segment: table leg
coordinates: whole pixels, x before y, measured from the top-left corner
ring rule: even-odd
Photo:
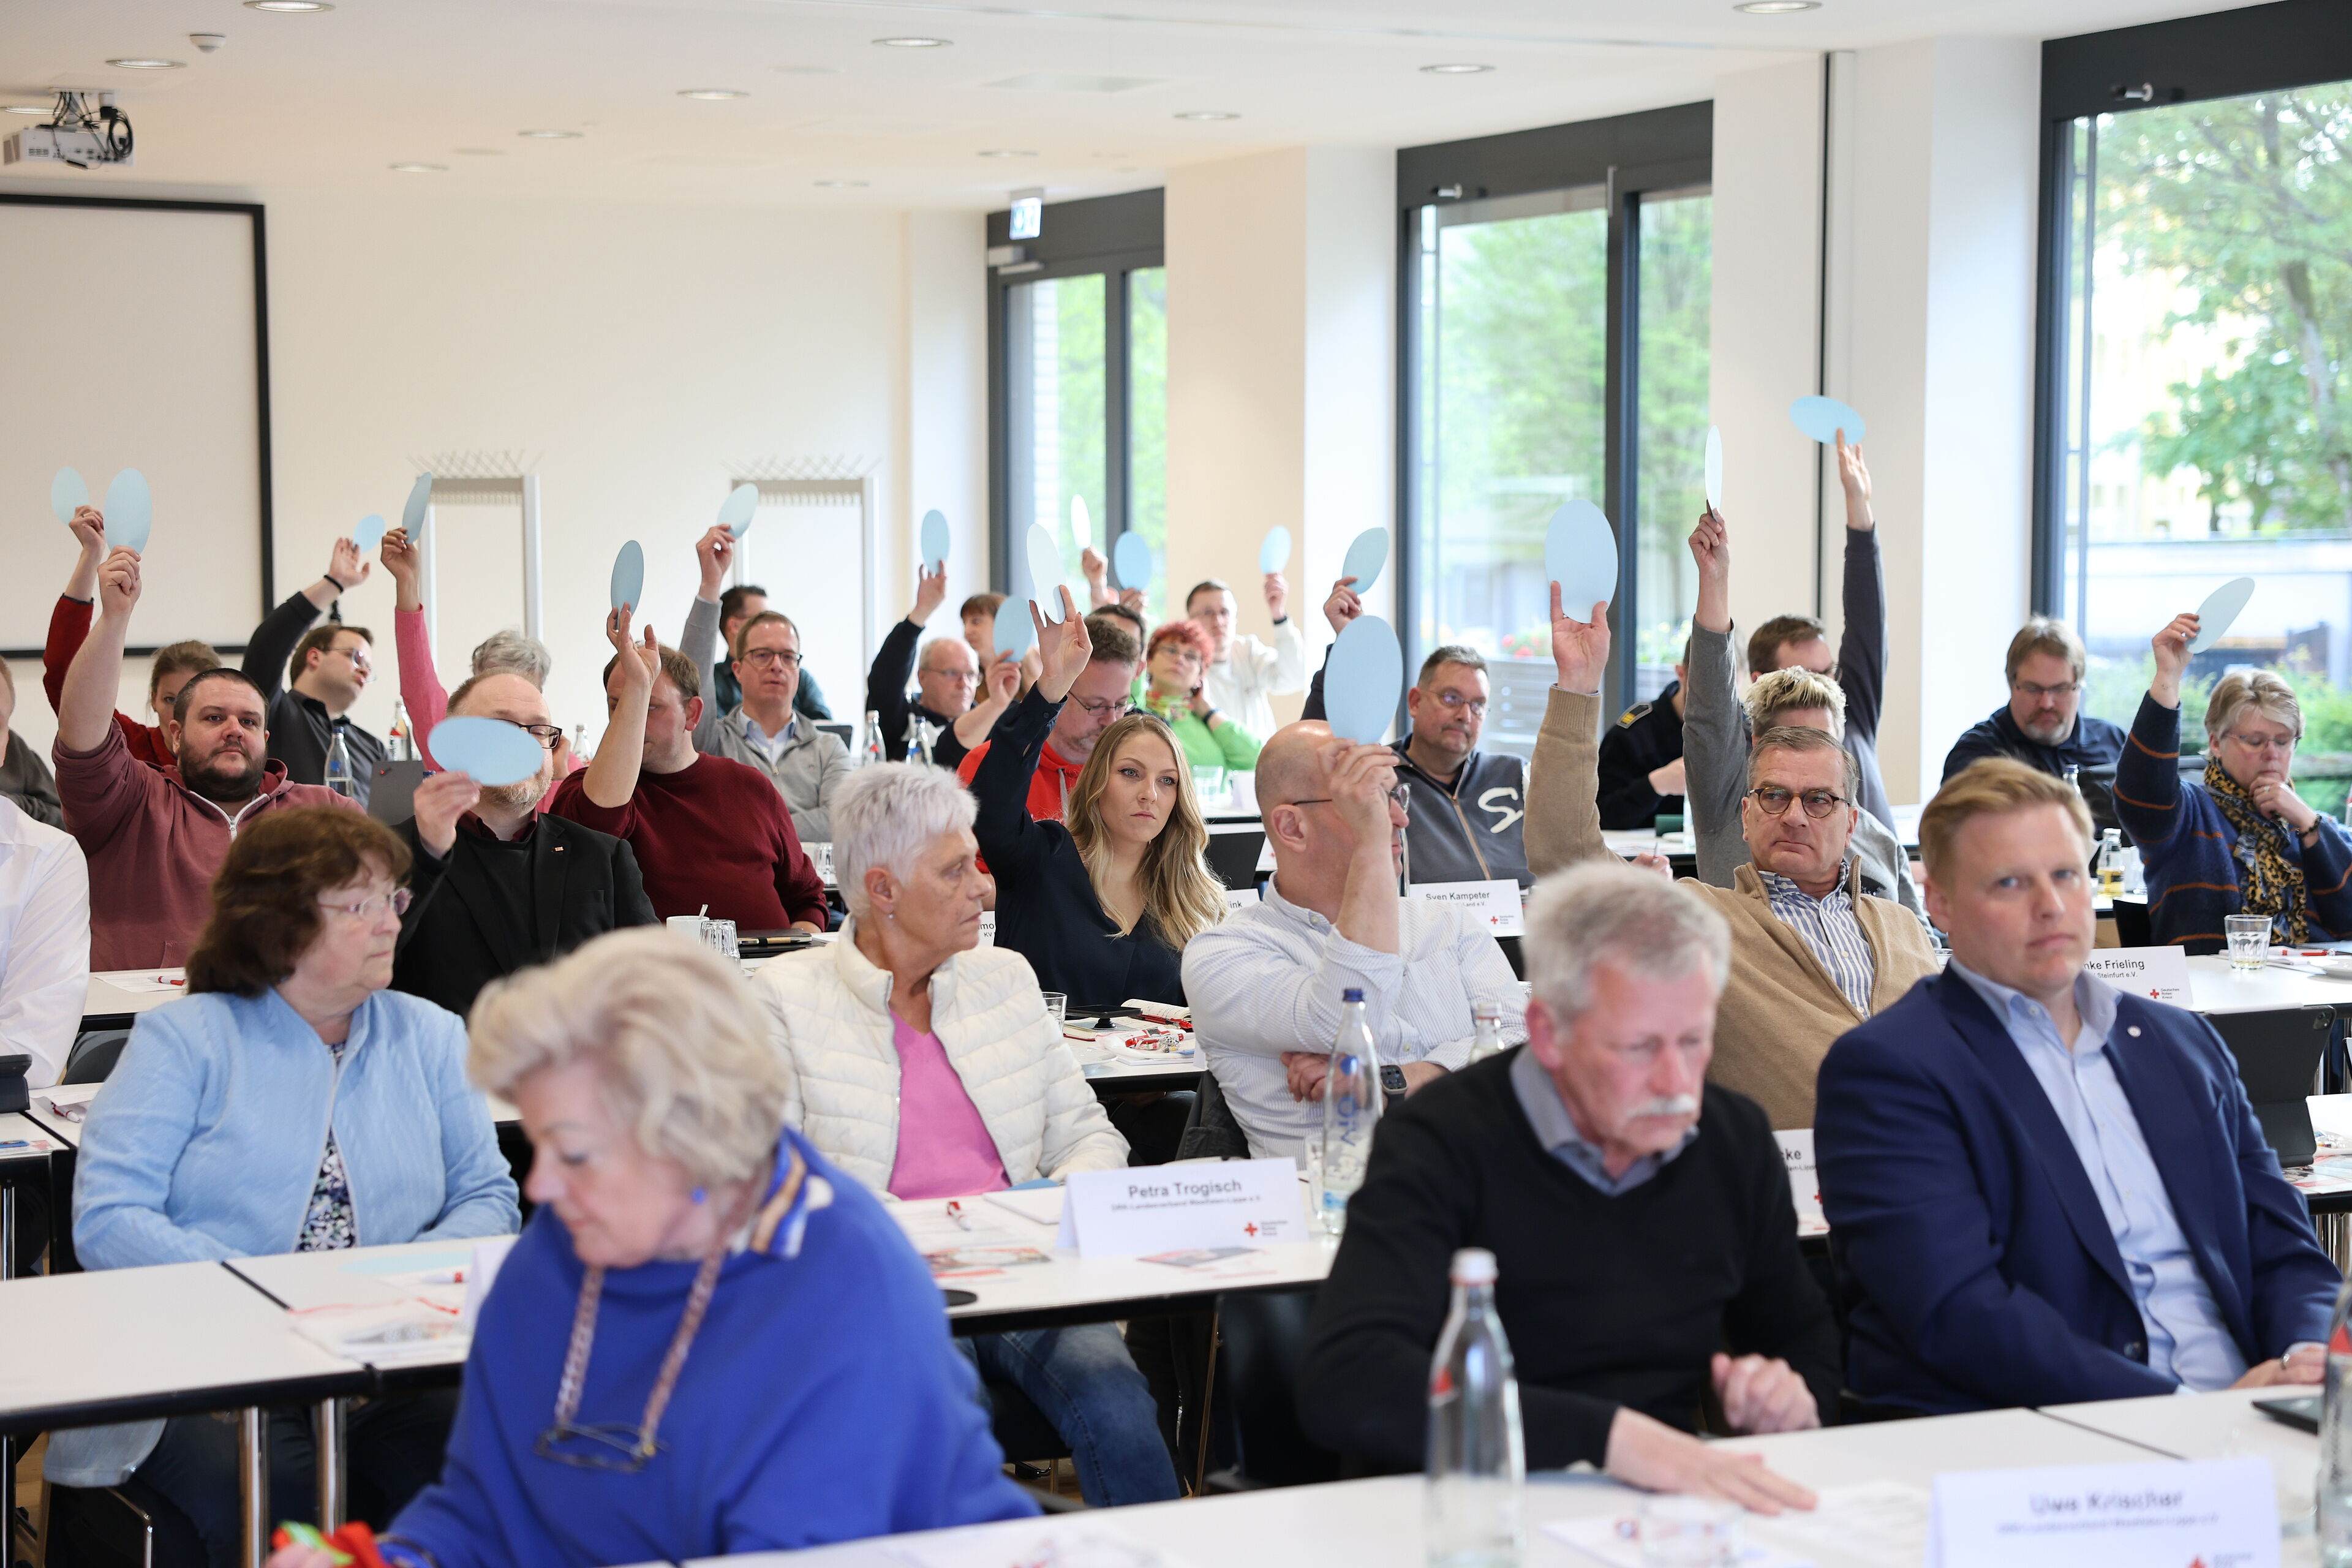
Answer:
[[[2342,1273],[2352,1274],[2352,1214],[2330,1213],[2315,1216],[2318,1222],[2320,1241],[2329,1257]]]
[[[345,1523],[348,1503],[348,1480],[345,1434],[346,1402],[336,1397],[320,1401],[315,1414],[318,1524],[320,1531],[331,1532]]]
[[[243,1568],[264,1568],[269,1552],[268,1487],[269,1480],[267,1448],[268,1412],[260,1407],[247,1407],[238,1412],[240,1445],[239,1475],[242,1528]]]
[[[14,1279],[16,1252],[16,1192],[14,1183],[0,1183],[0,1282]]]

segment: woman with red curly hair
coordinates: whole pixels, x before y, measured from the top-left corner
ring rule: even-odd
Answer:
[[[1204,694],[1203,684],[1213,651],[1209,636],[1196,622],[1187,619],[1166,622],[1152,634],[1148,647],[1146,707],[1167,722],[1192,766],[1219,768],[1235,772],[1254,770],[1263,738],[1253,735],[1214,707]]]

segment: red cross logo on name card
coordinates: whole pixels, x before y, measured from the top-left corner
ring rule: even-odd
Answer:
[[[1252,1222],[1244,1226],[1244,1233],[1254,1238],[1258,1233],[1258,1227]]]
[[[2147,994],[2151,999],[2161,999],[2161,989],[2158,987],[2151,987]],[[2202,1568],[2201,1563],[2192,1563],[2191,1568]]]

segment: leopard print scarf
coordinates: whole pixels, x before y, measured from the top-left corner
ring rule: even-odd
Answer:
[[[2236,866],[2241,913],[2269,915],[2292,944],[2307,939],[2309,908],[2304,870],[2299,861],[2288,853],[2289,828],[2282,819],[2263,816],[2248,790],[2230,775],[2217,759],[2209,762],[2202,783],[2237,834]]]

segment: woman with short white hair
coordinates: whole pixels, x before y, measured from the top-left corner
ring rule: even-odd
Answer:
[[[518,1105],[535,1155],[526,1191],[541,1206],[502,1266],[475,1331],[443,1476],[400,1514],[381,1550],[393,1568],[545,1568],[782,1549],[1025,1515],[1033,1506],[1003,1473],[969,1367],[951,1350],[936,1286],[882,1205],[783,1124],[790,1081],[758,1002],[731,965],[657,929],[602,936],[555,964],[525,971],[486,988],[472,1015],[471,1078]],[[326,1568],[328,1555],[289,1547],[271,1568]]]
[[[941,1200],[1126,1165],[1129,1152],[1049,1016],[1029,962],[1008,949],[977,946],[989,879],[978,866],[971,796],[944,770],[892,763],[856,769],[832,806],[835,876],[852,916],[829,945],[772,960],[757,976],[790,1077],[786,1117],[845,1172],[902,1200]],[[1112,1324],[1092,1324],[963,1340],[991,1380],[1013,1384],[1036,1403],[1070,1444],[1086,1500],[1098,1506],[1174,1498],[1177,1484],[1150,1392]]]
[[[2352,833],[2302,799],[2290,782],[2294,752],[2304,732],[2303,715],[2291,685],[2271,671],[2232,671],[2216,683],[2206,703],[2207,760],[2200,780],[2183,780],[2179,770],[2181,689],[2200,617],[2190,612],[2177,616],[2152,639],[2156,672],[2117,764],[2114,790],[2117,818],[2141,851],[2148,885],[2148,912],[2155,941],[2210,953],[2225,943],[2225,917],[2241,913],[2269,916],[2273,940],[2293,944],[2352,937]]]

